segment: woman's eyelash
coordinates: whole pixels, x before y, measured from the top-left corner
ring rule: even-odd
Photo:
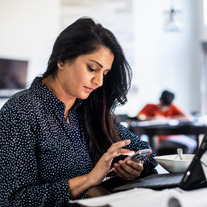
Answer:
[[[96,71],[96,70],[89,66],[88,65],[88,69],[92,72]]]
[[[89,66],[87,66],[89,71],[92,72],[94,72],[98,70],[96,69],[95,69]],[[106,76],[107,75],[109,71],[105,72],[103,75],[105,78]]]

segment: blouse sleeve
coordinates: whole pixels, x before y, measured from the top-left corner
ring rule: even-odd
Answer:
[[[144,161],[144,169],[141,176],[143,177],[152,174],[157,173],[157,170],[156,172],[155,167],[159,164],[152,158],[157,155],[156,154],[154,150],[149,146],[148,142],[146,142],[139,139],[141,138],[131,132],[125,127],[117,121],[116,122],[117,128],[119,135],[122,140],[126,139],[130,139],[131,140],[131,144],[128,146],[126,147],[129,149],[135,151],[142,149],[150,149],[152,150],[152,154]]]
[[[34,126],[31,125],[32,114],[26,113],[26,110],[18,111],[14,111],[11,106],[10,109],[4,107],[0,111],[0,167],[1,171],[0,176],[0,205],[5,207],[10,206],[26,207],[31,206],[68,206],[68,202],[72,197],[68,185],[68,181],[67,179],[52,183],[41,183],[39,180],[38,151],[36,143],[36,136],[34,132]]]

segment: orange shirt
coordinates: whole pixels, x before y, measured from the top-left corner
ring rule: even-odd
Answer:
[[[170,105],[169,109],[165,112],[164,113],[160,111],[157,105],[155,104],[148,104],[138,113],[141,115],[145,115],[147,117],[161,116],[167,117],[171,118],[170,117],[183,114],[182,110],[181,110],[176,106],[173,104]],[[161,140],[165,140],[169,137],[167,136],[158,136],[158,139]]]
[[[152,116],[150,117],[158,115],[166,117],[171,117],[176,115],[180,115],[184,113],[178,108],[178,107],[173,104],[171,104],[168,110],[164,113],[159,110],[156,104],[148,104],[138,113],[146,116]]]

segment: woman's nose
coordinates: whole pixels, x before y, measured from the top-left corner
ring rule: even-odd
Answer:
[[[92,80],[95,84],[99,86],[99,87],[102,86],[103,82],[103,74],[100,72],[99,72],[95,74]]]

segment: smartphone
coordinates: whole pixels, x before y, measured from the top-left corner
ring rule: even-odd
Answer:
[[[151,150],[149,149],[142,149],[144,150],[139,150],[133,155],[127,158],[126,161],[129,160],[137,160],[137,159],[142,161],[146,158],[149,153],[151,153]]]
[[[144,161],[148,154],[152,152],[152,150],[148,149],[144,149],[142,150],[138,150],[135,154],[131,156],[126,158],[125,161],[130,160],[138,160],[136,159],[143,161]],[[107,176],[105,177],[109,177],[116,176],[115,171],[114,173],[114,168],[112,168],[109,172]]]

